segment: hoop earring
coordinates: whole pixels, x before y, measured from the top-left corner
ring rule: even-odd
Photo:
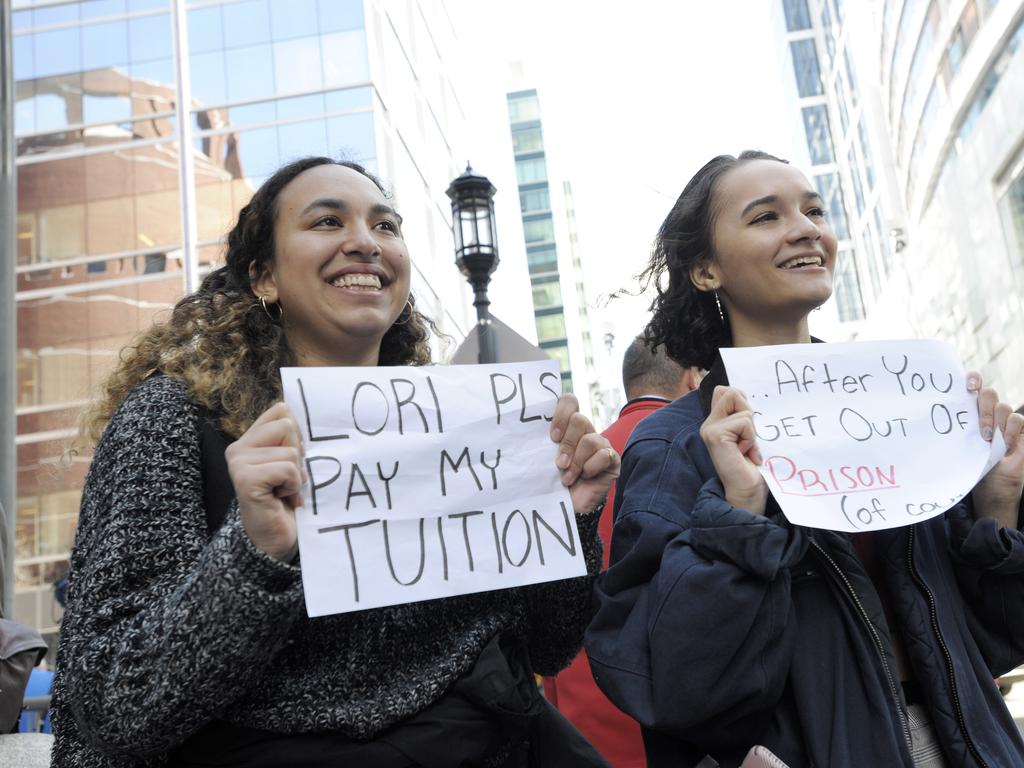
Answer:
[[[714,289],[713,294],[714,299],[720,319],[723,325],[725,322],[723,309],[719,298],[718,291]]]
[[[403,321],[396,320],[392,325],[403,325],[408,324],[411,320],[413,316],[414,309],[411,300],[407,300],[406,305],[408,309],[407,315],[405,320]],[[403,313],[405,313],[405,308],[403,308]]]
[[[283,309],[279,303],[268,303],[266,295],[259,295],[259,303],[267,317],[274,323],[280,322],[283,317]],[[277,308],[277,312],[276,317],[269,309],[270,305]]]

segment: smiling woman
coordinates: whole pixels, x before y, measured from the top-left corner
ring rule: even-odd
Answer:
[[[342,165],[326,164],[309,169],[284,188],[278,200],[274,231],[276,255],[274,262],[254,267],[253,289],[270,304],[277,304],[282,309],[282,324],[299,365],[376,365],[382,338],[405,309],[409,299],[411,269],[408,252],[401,231],[401,216],[385,201],[381,189],[363,173]]]
[[[295,518],[306,479],[300,428],[281,398],[281,366],[421,365],[430,362],[426,321],[410,293],[410,263],[398,216],[379,181],[359,165],[315,156],[286,165],[269,178],[242,210],[228,238],[226,265],[208,275],[197,293],[178,302],[168,322],[149,329],[124,353],[88,426],[100,435],[83,493],[54,688],[54,767],[107,768],[134,766],[357,766],[388,768],[453,765],[524,766],[541,750],[559,765],[605,765],[599,756],[540,700],[531,670],[548,675],[566,665],[578,649],[587,618],[592,580],[602,559],[594,510],[618,472],[618,457],[579,411],[572,395],[560,397],[549,429],[572,502],[590,575],[564,581],[310,619],[305,615]]]
[[[752,748],[769,748],[790,768],[884,766],[915,767],[1024,765],[1024,743],[991,678],[1024,662],[1024,624],[1017,618],[1024,614],[1024,540],[1018,513],[1024,481],[1023,420],[970,373],[967,385],[978,392],[979,423],[1002,430],[1010,451],[966,497],[938,517],[904,528],[849,535],[790,524],[767,488],[759,467],[764,463],[790,494],[824,495],[899,483],[895,471],[882,455],[868,466],[815,466],[814,457],[772,456],[771,444],[780,431],[825,429],[811,420],[784,419],[755,431],[755,413],[742,392],[729,386],[718,352],[721,347],[809,343],[808,314],[831,295],[837,243],[820,198],[800,172],[768,154],[750,152],[714,158],[689,182],[662,226],[645,278],[658,288],[646,337],[682,364],[711,368],[699,388],[641,421],[624,451],[609,569],[597,582],[598,612],[587,633],[587,650],[595,678],[612,701],[642,724],[649,767],[696,765],[708,753],[723,767],[738,766]],[[890,435],[901,423],[873,424],[848,409],[842,427],[856,440],[864,429]],[[815,372],[805,368],[799,380],[793,371],[779,375],[779,385],[812,386]],[[844,377],[846,392],[864,387],[864,378]],[[903,382],[907,365],[886,368]],[[838,383],[825,369],[821,387]],[[851,515],[879,512],[870,504]]]

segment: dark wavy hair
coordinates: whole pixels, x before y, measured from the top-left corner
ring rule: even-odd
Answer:
[[[726,309],[717,306],[713,293],[699,290],[691,280],[691,268],[712,261],[715,257],[712,234],[716,210],[715,194],[717,183],[725,173],[741,164],[754,160],[787,161],[761,151],[747,150],[738,156],[720,155],[708,162],[688,182],[659,229],[648,265],[639,276],[642,291],[654,284],[657,294],[651,305],[652,316],[642,336],[652,349],[664,345],[669,356],[684,367],[695,366],[706,369],[712,367],[720,348],[732,345],[732,334]]]
[[[383,184],[360,164],[323,157],[306,157],[285,165],[265,181],[239,213],[238,220],[227,236],[226,264],[207,275],[197,292],[178,301],[168,321],[152,326],[121,352],[119,363],[106,382],[101,399],[84,415],[84,430],[94,441],[124,397],[140,382],[157,371],[185,382],[193,399],[214,414],[221,429],[233,437],[240,436],[263,411],[282,396],[278,368],[297,363],[281,325],[263,310],[253,292],[252,283],[273,263],[275,252],[274,229],[280,193],[288,183],[305,171],[318,166],[332,164],[347,167],[367,177],[387,196]],[[430,362],[429,333],[435,325],[416,310],[413,296],[380,344],[379,365],[422,365]]]

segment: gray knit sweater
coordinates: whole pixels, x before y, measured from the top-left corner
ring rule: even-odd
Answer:
[[[182,383],[157,375],[140,384],[121,404],[97,447],[84,488],[54,686],[54,766],[85,768],[163,765],[169,751],[214,718],[286,734],[333,730],[354,738],[369,738],[436,701],[469,669],[488,640],[500,630],[525,638],[536,672],[550,675],[565,666],[578,649],[589,614],[590,577],[311,619],[305,615],[299,567],[275,561],[256,549],[245,535],[235,504],[220,531],[208,536],[202,498],[200,416]],[[589,573],[597,573],[601,555],[595,516],[579,519]]]

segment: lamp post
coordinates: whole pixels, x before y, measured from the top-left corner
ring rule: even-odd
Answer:
[[[491,325],[487,287],[499,262],[496,241],[496,231],[493,198],[497,188],[485,177],[474,173],[468,163],[466,171],[450,183],[447,194],[451,200],[452,208],[456,263],[460,271],[468,280],[474,291],[474,306],[477,312],[479,351],[478,360],[480,364],[496,362],[496,353]]]
[[[15,264],[16,260],[15,219],[16,207],[16,180],[14,130],[7,126],[13,126],[14,100],[13,52],[11,35],[12,13],[10,3],[0,1],[0,127],[0,188],[0,294],[3,298],[0,302],[0,618],[14,616],[14,570],[16,503],[16,450],[15,443],[16,423],[15,412],[17,383],[13,364],[16,354]]]

